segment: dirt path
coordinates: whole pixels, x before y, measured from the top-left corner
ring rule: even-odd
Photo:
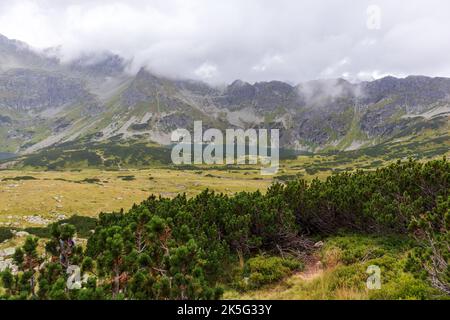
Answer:
[[[295,278],[299,278],[305,281],[311,281],[319,277],[323,274],[324,270],[323,269],[323,265],[319,258],[315,257],[313,257],[307,264],[304,271],[298,273],[293,276]]]

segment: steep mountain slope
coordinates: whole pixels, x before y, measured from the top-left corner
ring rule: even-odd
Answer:
[[[36,52],[25,44],[15,40],[10,40],[2,36],[0,42],[0,150],[9,152],[22,153],[30,153],[58,143],[75,139],[82,135],[94,124],[98,121],[98,116],[104,112],[104,102],[114,95],[119,87],[128,80],[129,76],[123,74],[125,64],[122,59],[111,54],[100,55],[100,59],[94,59],[90,56],[84,56],[68,64],[62,64],[55,58],[51,58],[42,53]]]
[[[223,88],[213,87],[197,81],[165,78],[154,74],[143,68],[135,76],[127,72],[128,62],[111,53],[87,54],[69,63],[63,63],[42,53],[38,53],[23,43],[0,36],[0,152],[31,153],[52,146],[80,139],[79,143],[101,143],[111,141],[134,141],[151,142],[165,145],[170,144],[170,133],[177,128],[192,129],[194,120],[202,120],[205,127],[226,128],[277,128],[281,130],[281,145],[285,148],[306,151],[353,150],[422,135],[431,136],[448,135],[450,107],[450,79],[413,76],[402,79],[389,77],[374,81],[354,84],[342,79],[312,81],[295,86],[277,81],[251,84],[238,80]]]
[[[58,142],[57,135],[65,136],[75,129],[75,125],[81,123],[92,115],[98,114],[101,110],[101,106],[94,95],[90,93],[79,79],[69,77],[61,73],[35,69],[11,69],[0,74],[0,110],[2,117],[2,125],[0,133],[3,142],[10,146],[1,151],[27,151],[29,147],[38,144],[43,147]]]
[[[0,34],[0,71],[17,68],[37,68],[54,69],[58,67],[58,60],[53,58],[48,57],[43,54],[33,51],[26,43],[16,40],[11,40]]]

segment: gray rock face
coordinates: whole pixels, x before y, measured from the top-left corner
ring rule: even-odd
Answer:
[[[409,107],[415,109],[421,106],[428,105],[440,101],[450,102],[450,81],[446,78],[432,78],[421,76],[410,76],[404,79],[399,79],[392,77],[387,77],[376,81],[363,83],[361,86],[364,94],[363,103],[376,103],[387,97],[395,98],[396,103],[404,105]]]
[[[225,91],[223,96],[216,100],[220,104],[225,106],[232,110],[234,109],[238,109],[246,107],[253,105],[256,94],[256,88],[250,84],[239,80],[237,80],[227,87],[226,91]]]
[[[277,81],[267,82],[260,82],[253,85],[239,80],[237,80],[227,87],[224,93],[214,99],[215,103],[224,108],[231,110],[238,110],[248,107],[252,107],[261,112],[269,112],[276,108],[281,107],[288,109],[296,109],[302,105],[301,97],[295,87],[290,86],[289,84]]]
[[[59,107],[80,102],[87,102],[94,98],[85,90],[81,81],[77,79],[70,79],[60,74],[43,71],[39,71],[22,69],[12,69],[0,75],[0,107],[12,109],[16,111],[42,111],[48,108],[52,108]]]
[[[0,34],[0,71],[16,68],[38,68],[55,69],[58,65],[58,59],[50,58],[31,49],[26,43],[16,40],[11,40]]]
[[[206,97],[215,97],[219,95],[221,91],[208,85],[202,82],[193,80],[174,80],[174,83],[179,90],[186,91],[191,93],[195,95]]]
[[[156,104],[158,100],[159,94],[163,92],[164,88],[162,83],[159,79],[143,69],[141,69],[134,79],[130,85],[121,95],[121,104],[128,107],[135,107],[138,103],[145,102],[151,104]]]
[[[12,123],[12,119],[8,116],[4,116],[0,115],[0,125],[4,126],[11,125]]]
[[[101,76],[106,77],[111,77],[119,75],[123,73],[125,69],[126,63],[120,56],[110,53],[106,52],[99,55],[91,54],[85,54],[73,61],[69,63],[68,67],[71,72],[80,73],[89,76],[97,77]]]

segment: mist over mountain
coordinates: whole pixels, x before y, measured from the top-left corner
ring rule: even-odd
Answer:
[[[281,130],[281,145],[285,148],[301,151],[318,151],[326,149],[351,150],[374,145],[396,138],[420,134],[429,129],[437,135],[449,131],[448,122],[450,111],[450,79],[415,76],[400,78],[388,77],[369,82],[352,83],[343,79],[316,80],[294,85],[278,81],[249,83],[237,80],[227,86],[217,87],[196,80],[168,78],[151,72],[144,67],[134,74],[129,71],[129,61],[109,52],[86,54],[72,61],[63,63],[50,51],[38,53],[22,42],[9,39],[0,35],[0,152],[29,153],[66,142],[75,141],[82,138],[86,141],[99,141],[136,139],[164,145],[170,144],[170,133],[177,128],[192,128],[194,120],[202,120],[205,127],[226,128],[277,128]]]

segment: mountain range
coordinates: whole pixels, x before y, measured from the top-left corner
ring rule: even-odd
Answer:
[[[281,129],[281,147],[298,151],[317,152],[323,150],[349,151],[422,135],[448,136],[450,109],[450,79],[413,76],[402,78],[387,77],[369,82],[352,83],[344,79],[317,80],[294,85],[279,81],[249,83],[239,80],[224,86],[213,86],[199,81],[168,78],[151,72],[144,67],[134,74],[129,71],[129,62],[112,53],[86,54],[70,62],[61,62],[51,50],[39,52],[22,42],[0,36],[0,153],[25,155],[77,141],[85,144],[108,141],[145,141],[160,145],[170,145],[170,133],[177,128],[192,129],[194,120],[202,120],[205,127],[224,128],[258,128]]]

